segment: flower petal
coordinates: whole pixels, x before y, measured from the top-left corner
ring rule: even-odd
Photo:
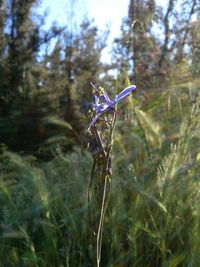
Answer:
[[[107,103],[109,104],[111,101],[106,91],[103,89],[103,93],[104,99],[106,102]]]
[[[94,104],[93,106],[96,112],[97,113],[101,112],[105,112],[109,106],[105,103],[101,103],[103,104]]]
[[[99,103],[99,96],[98,98],[95,94],[94,99],[95,105],[98,105]]]
[[[98,113],[94,118],[89,125],[89,128],[94,125],[99,118],[102,113]]]
[[[111,101],[105,90],[103,88],[103,94],[101,95],[99,95],[99,93],[92,83],[91,84],[95,90],[96,91],[94,97],[95,98],[94,101],[93,107],[95,111],[96,114],[89,126],[89,128],[94,125],[99,118],[104,112],[108,112],[113,109],[114,109],[117,103],[122,100],[126,98],[132,91],[136,89],[136,85],[132,85],[122,90],[119,94],[115,96],[114,100]],[[99,105],[99,101],[101,101],[104,103],[100,103]]]
[[[126,98],[132,91],[136,89],[136,86],[134,85],[132,85],[122,90],[119,94],[115,96],[114,101],[116,104],[119,100],[120,101]]]

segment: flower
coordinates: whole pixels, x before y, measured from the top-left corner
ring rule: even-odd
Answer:
[[[103,88],[100,88],[101,93],[95,88],[93,84],[90,84],[94,87],[95,91],[95,100],[93,106],[94,109],[96,114],[94,118],[91,123],[90,122],[89,128],[94,125],[99,118],[103,113],[108,111],[110,110],[114,110],[118,102],[127,98],[130,94],[130,93],[136,89],[136,86],[134,85],[129,86],[122,90],[119,94],[114,97],[114,100],[111,100],[106,92]],[[99,103],[99,100],[103,101],[101,102],[103,103]]]

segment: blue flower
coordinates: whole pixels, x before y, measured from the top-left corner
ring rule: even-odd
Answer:
[[[132,85],[122,90],[119,94],[114,97],[114,100],[111,100],[105,90],[102,87],[102,94],[92,85],[95,90],[95,100],[93,106],[94,109],[96,114],[94,118],[91,123],[90,122],[89,128],[94,125],[99,118],[102,114],[111,110],[114,110],[118,102],[127,98],[131,93],[133,91],[137,88],[136,87],[135,85]],[[102,103],[98,103],[101,99]]]

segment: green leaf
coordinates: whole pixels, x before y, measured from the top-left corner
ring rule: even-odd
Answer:
[[[69,130],[73,130],[72,126],[68,123],[61,119],[57,117],[46,117],[43,119],[44,123],[57,125],[58,126],[69,129]]]
[[[173,256],[173,257],[170,261],[169,267],[176,267],[181,266],[178,264],[182,263],[185,257],[185,255],[177,255]]]
[[[161,147],[163,140],[163,135],[161,131],[161,127],[159,123],[155,121],[154,120],[150,115],[138,108],[135,108],[135,112],[138,120],[144,131],[147,139],[149,143],[153,146],[157,146]]]

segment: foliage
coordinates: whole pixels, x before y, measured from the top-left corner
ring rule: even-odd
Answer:
[[[122,24],[122,36],[115,41],[113,63],[109,65],[101,62],[101,53],[105,45],[107,32],[101,35],[93,22],[84,19],[76,31],[70,31],[70,20],[62,28],[54,25],[46,33],[42,28],[42,21],[36,20],[33,7],[38,1],[8,0],[0,2],[0,206],[0,267],[33,266],[42,267],[95,266],[95,241],[89,225],[87,197],[92,159],[83,147],[84,131],[88,126],[87,112],[92,93],[90,82],[103,86],[108,90],[110,95],[116,94],[132,82],[137,85],[137,94],[118,105],[116,126],[113,135],[113,175],[111,186],[110,200],[105,217],[102,245],[101,265],[117,267],[196,267],[200,265],[199,249],[200,245],[199,178],[200,162],[199,143],[200,130],[199,35],[199,0],[169,0],[164,11],[151,0],[140,0],[130,1],[128,16]],[[110,68],[115,72],[114,76],[107,73]],[[94,209],[100,206],[92,203]],[[156,29],[162,33],[156,35]]]
[[[113,58],[118,68],[119,72],[122,71],[129,75],[131,81],[133,81],[142,89],[146,90],[150,87],[163,88],[168,84],[170,75],[176,68],[177,64],[181,64],[186,59],[189,63],[191,59],[196,66],[194,70],[198,69],[198,63],[194,63],[198,56],[194,59],[192,55],[198,54],[199,45],[198,44],[198,30],[197,30],[199,22],[199,1],[172,0],[168,0],[164,9],[157,5],[155,0],[130,0],[128,16],[123,21],[121,29],[121,37],[115,39]]]
[[[105,220],[102,255],[102,266],[199,266],[199,260],[199,179],[198,173],[199,167],[199,152],[196,145],[199,140],[199,121],[200,117],[199,102],[199,95],[196,96],[196,103],[191,106],[189,96],[184,99],[183,94],[189,94],[188,89],[176,96],[169,90],[161,95],[152,95],[149,105],[138,105],[133,118],[122,119],[125,115],[121,113],[119,117],[114,135],[113,178],[111,189],[110,203]],[[58,148],[53,160],[46,163],[39,163],[36,158],[28,156],[24,157],[6,151],[6,148],[2,148],[1,163],[1,235],[0,248],[1,258],[5,259],[2,266],[93,266],[95,259],[95,253],[92,246],[94,242],[89,225],[87,195],[90,174],[91,158],[87,153],[76,147],[72,153],[64,154]],[[168,103],[168,97],[172,98],[171,103],[179,98],[180,103],[179,107]],[[132,107],[133,103],[129,98],[128,107]],[[176,115],[176,121],[173,114],[177,108]],[[170,127],[166,130],[166,120]],[[2,256],[8,254],[7,258]]]
[[[0,63],[1,78],[0,85],[0,143],[5,143],[12,151],[22,151],[43,157],[49,157],[51,148],[47,144],[46,140],[56,134],[60,134],[60,129],[54,130],[48,125],[44,124],[43,118],[49,116],[57,116],[71,124],[76,132],[80,134],[84,130],[83,119],[88,107],[88,100],[90,96],[90,81],[97,82],[102,71],[102,64],[100,61],[100,54],[105,45],[107,33],[99,35],[97,27],[91,22],[84,19],[76,33],[72,32],[70,26],[70,21],[66,21],[66,26],[62,28],[54,25],[45,33],[42,27],[44,18],[37,20],[36,8],[32,9],[38,4],[36,0],[25,2],[22,0],[1,1],[0,28]],[[73,141],[69,141],[65,149],[71,149]],[[71,140],[70,133],[67,139]],[[48,49],[49,45],[53,48]],[[46,150],[46,153],[40,152]]]

